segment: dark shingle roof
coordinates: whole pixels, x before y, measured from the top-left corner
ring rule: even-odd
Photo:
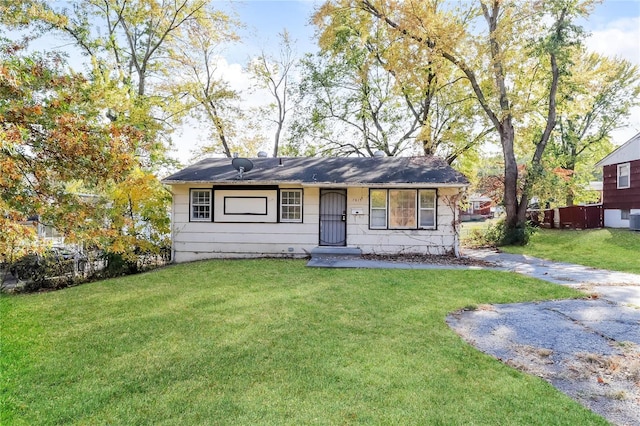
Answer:
[[[241,181],[229,158],[212,158],[203,160],[168,177],[162,181],[167,184],[196,183],[236,184],[241,182],[251,184],[273,184],[280,183],[321,184],[329,183],[340,184],[406,184],[410,183],[439,184],[451,186],[465,186],[469,183],[465,176],[451,167],[442,159],[435,157],[286,157],[282,158],[252,158],[253,170],[244,173]]]

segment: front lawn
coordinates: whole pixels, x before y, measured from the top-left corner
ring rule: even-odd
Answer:
[[[511,424],[607,424],[604,420],[562,394],[541,379],[525,375],[470,347],[446,326],[445,316],[453,310],[485,303],[503,303],[579,296],[573,290],[516,275],[491,271],[338,270],[305,268],[302,261],[272,260],[212,261],[174,266],[146,274],[99,282],[50,293],[0,297],[1,355],[0,423],[8,425],[85,424],[225,424],[251,425],[258,424],[400,424],[404,425]]]
[[[640,273],[640,233],[624,229],[607,229],[592,230],[553,230],[541,229],[533,235],[528,245],[523,247],[516,246],[500,247],[503,251],[511,253],[524,254],[556,261],[580,264],[596,268],[635,273]]]

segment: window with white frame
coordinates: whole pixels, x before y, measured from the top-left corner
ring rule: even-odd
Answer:
[[[370,228],[375,229],[387,229],[387,190],[370,190]]]
[[[369,224],[371,229],[436,229],[436,190],[396,189],[370,189],[370,219]]]
[[[190,192],[190,210],[191,214],[190,217],[191,221],[211,221],[211,194],[213,192],[209,189],[192,189]]]
[[[302,189],[284,189],[280,191],[280,222],[302,222]]]
[[[419,219],[419,224],[420,228],[435,228],[436,222],[436,190],[420,190],[419,193],[420,202]]]
[[[617,189],[625,189],[630,187],[630,165],[631,164],[627,163],[617,165]]]
[[[621,220],[630,220],[630,210],[628,209],[624,209],[620,211],[621,215]]]

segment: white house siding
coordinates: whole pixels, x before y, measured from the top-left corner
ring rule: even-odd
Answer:
[[[458,241],[453,224],[455,208],[452,209],[449,203],[459,192],[459,188],[438,188],[437,221],[437,230],[391,230],[369,229],[369,188],[349,188],[347,195],[347,210],[350,214],[353,209],[362,209],[365,214],[360,215],[349,214],[347,228],[347,245],[351,247],[358,247],[366,254],[396,254],[403,253],[440,255],[456,251]]]
[[[630,224],[630,220],[625,220],[621,219],[622,213],[620,209],[604,209],[604,226],[611,228],[629,228]],[[630,214],[640,214],[640,209],[630,209]]]
[[[184,262],[205,259],[229,257],[254,257],[267,256],[300,257],[306,256],[311,249],[318,245],[318,208],[319,190],[315,188],[304,188],[303,223],[235,223],[189,222],[189,188],[206,188],[208,185],[172,185],[174,207],[172,224],[173,246],[173,262]]]
[[[286,257],[305,257],[319,243],[319,187],[303,187],[303,223],[235,223],[189,222],[189,188],[211,188],[207,185],[172,185],[174,203],[172,225],[174,262],[183,262],[213,258],[277,256]],[[439,255],[457,251],[458,240],[453,223],[456,206],[451,206],[451,200],[459,194],[459,188],[438,188],[437,230],[383,230],[369,229],[369,188],[347,188],[347,246],[360,248],[363,253],[372,254],[414,253]],[[296,188],[287,184],[286,188]]]

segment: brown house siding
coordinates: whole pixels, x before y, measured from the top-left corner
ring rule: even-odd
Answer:
[[[603,169],[603,207],[606,209],[640,209],[640,160],[630,161],[630,188],[622,189],[617,189],[617,164],[604,166]]]

